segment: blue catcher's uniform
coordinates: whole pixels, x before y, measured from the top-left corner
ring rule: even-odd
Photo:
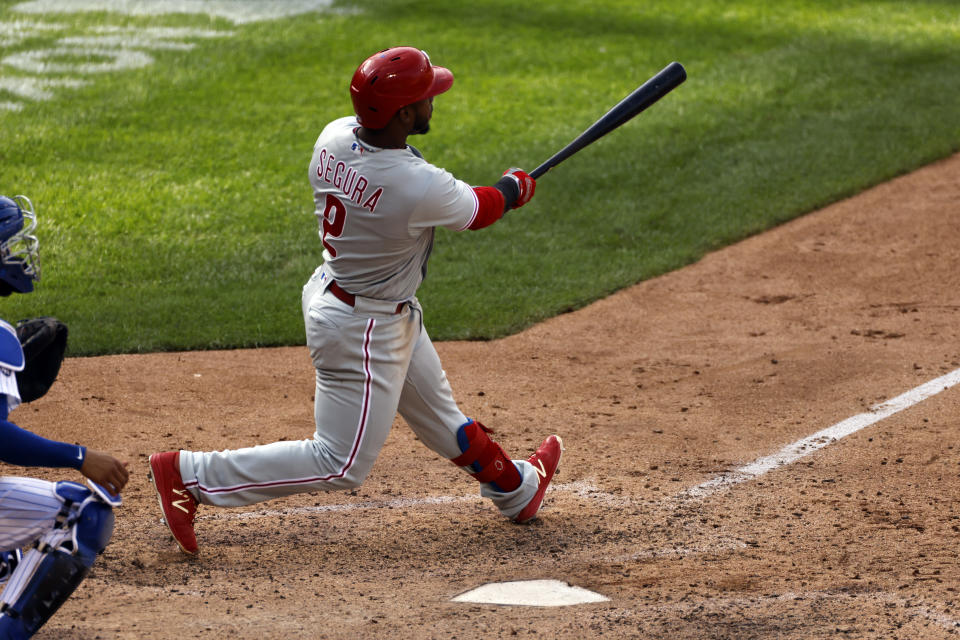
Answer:
[[[122,502],[100,486],[88,481],[89,487],[73,482],[51,482],[32,478],[0,476],[0,587],[0,640],[24,640],[31,637],[53,614],[86,576],[96,557],[105,547],[112,533],[114,521],[113,508]],[[81,469],[87,452],[85,447],[45,439],[21,428],[9,421],[9,414],[22,402],[16,374],[23,371],[26,361],[16,330],[7,322],[0,320],[0,462],[17,465]],[[13,199],[0,196],[0,295],[33,291],[33,281],[39,278],[36,238],[32,234],[36,221],[30,201],[21,195]]]

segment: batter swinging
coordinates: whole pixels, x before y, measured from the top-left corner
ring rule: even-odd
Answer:
[[[302,307],[309,353],[316,370],[315,431],[313,439],[216,452],[171,451],[150,456],[151,475],[165,520],[179,545],[187,554],[199,551],[193,525],[197,505],[239,506],[301,492],[359,487],[371,469],[398,411],[426,446],[466,470],[481,483],[481,492],[507,517],[522,523],[535,518],[562,455],[561,439],[551,434],[527,460],[511,460],[482,424],[465,416],[457,406],[435,349],[425,329],[416,291],[424,278],[437,226],[457,231],[482,229],[500,219],[507,210],[525,205],[535,193],[535,181],[521,169],[509,169],[493,187],[472,187],[428,162],[406,142],[408,135],[427,133],[433,110],[433,97],[448,90],[454,81],[451,71],[431,64],[425,52],[409,47],[397,47],[372,55],[357,68],[350,86],[356,116],[337,119],[327,125],[316,142],[309,168],[324,259],[303,288]]]

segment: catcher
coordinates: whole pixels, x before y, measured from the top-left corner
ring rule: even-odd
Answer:
[[[4,586],[0,600],[0,638],[14,640],[30,638],[56,611],[83,580],[112,535],[114,520],[113,508],[121,504],[119,494],[128,480],[127,465],[110,455],[72,444],[44,439],[9,422],[9,414],[21,403],[34,400],[46,394],[59,372],[67,344],[67,327],[56,319],[47,317],[21,321],[16,328],[0,319],[0,450],[0,461],[15,465],[78,469],[88,480],[88,487],[69,481],[53,482],[32,478],[0,476],[0,586]],[[40,275],[35,213],[28,198],[0,196],[0,296],[31,292]],[[29,549],[25,554],[20,550],[29,544]]]

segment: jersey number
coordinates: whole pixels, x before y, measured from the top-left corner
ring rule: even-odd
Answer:
[[[331,194],[327,194],[323,213],[322,230],[322,244],[329,253],[331,257],[336,257],[337,252],[332,245],[328,242],[328,238],[337,238],[342,234],[345,224],[347,211],[345,206],[338,198]]]

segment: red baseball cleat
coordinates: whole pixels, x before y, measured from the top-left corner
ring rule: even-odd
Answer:
[[[545,439],[540,446],[527,460],[534,468],[538,477],[539,486],[533,497],[523,509],[512,519],[517,523],[526,523],[535,518],[540,508],[547,488],[558,467],[564,449],[561,438],[556,435],[551,435]]]
[[[192,555],[198,553],[198,546],[194,529],[194,521],[198,502],[184,486],[179,467],[179,451],[152,454],[149,458],[151,470],[149,476],[155,488],[164,519],[174,538],[183,551]]]

